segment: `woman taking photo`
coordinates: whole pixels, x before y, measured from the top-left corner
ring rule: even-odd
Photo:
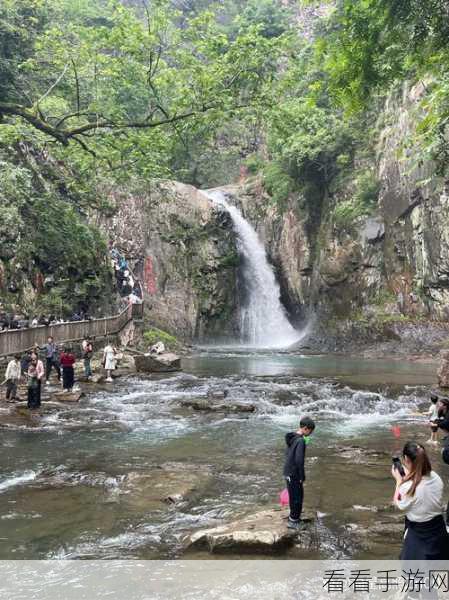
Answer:
[[[396,482],[396,488],[394,496],[394,504],[405,513],[405,531],[402,551],[400,556],[400,560],[449,560],[449,538],[443,517],[443,483],[439,475],[432,470],[430,461],[423,446],[414,442],[407,442],[403,449],[402,463],[405,471],[403,478],[395,465],[392,469],[392,474]]]

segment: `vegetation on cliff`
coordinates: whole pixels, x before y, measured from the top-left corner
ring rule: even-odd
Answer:
[[[254,113],[265,101],[266,87],[276,74],[278,63],[284,50],[285,14],[272,3],[250,3],[240,15],[235,4],[230,12],[222,4],[199,3],[182,9],[167,0],[151,3],[82,0],[74,3],[69,0],[5,0],[0,7],[0,145],[2,240],[0,248],[0,283],[5,309],[20,305],[29,312],[48,309],[60,313],[105,296],[109,284],[106,245],[95,225],[96,217],[112,210],[104,197],[104,188],[131,178],[177,177],[185,171],[186,157],[195,152],[191,139],[205,143],[226,121]]]
[[[416,0],[339,0],[327,3],[304,0],[299,5],[272,0],[181,1],[87,0],[4,0],[0,7],[0,230],[0,286],[5,303],[25,306],[27,310],[69,311],[81,303],[89,304],[107,296],[110,283],[105,242],[93,223],[111,211],[103,190],[130,180],[169,177],[204,187],[230,182],[245,164],[249,175],[257,175],[274,203],[282,207],[293,194],[309,219],[310,230],[326,216],[340,231],[350,231],[354,221],[375,211],[379,186],[373,166],[380,125],[377,120],[388,95],[405,81],[422,81],[425,88],[415,137],[411,140],[417,160],[434,160],[440,174],[445,174],[449,161],[447,138],[449,49],[447,3],[441,0],[423,3]]]

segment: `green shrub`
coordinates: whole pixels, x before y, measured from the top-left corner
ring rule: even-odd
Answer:
[[[273,162],[265,166],[263,170],[263,182],[266,190],[274,200],[274,202],[281,205],[286,202],[289,196],[295,188],[295,183],[293,179],[283,168],[279,163]]]
[[[166,347],[172,350],[179,348],[181,345],[179,341],[175,337],[168,333],[164,331],[157,328],[152,328],[144,332],[143,337],[146,343],[151,346],[155,344],[160,341],[163,342]]]
[[[244,163],[249,173],[250,174],[255,175],[263,169],[264,165],[264,161],[258,154],[254,153],[245,158]]]
[[[372,214],[376,207],[380,189],[380,184],[375,175],[372,171],[367,170],[362,172],[357,178],[355,184],[355,190],[351,198],[342,201],[337,204],[333,211],[333,220],[335,225],[343,229],[351,227],[358,218]]]

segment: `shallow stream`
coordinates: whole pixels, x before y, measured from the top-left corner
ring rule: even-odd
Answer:
[[[68,405],[32,418],[23,415],[12,423],[5,418],[11,406],[3,404],[0,410],[1,434],[0,477],[0,558],[159,558],[183,556],[184,538],[195,529],[213,526],[276,503],[282,486],[284,433],[295,428],[301,415],[309,414],[317,421],[317,430],[307,450],[306,511],[319,516],[309,549],[292,548],[291,557],[319,558],[396,558],[401,542],[401,521],[391,508],[392,482],[390,475],[391,456],[411,437],[425,442],[429,434],[425,419],[415,413],[428,408],[427,393],[434,380],[435,365],[416,362],[367,360],[332,356],[308,356],[231,348],[203,349],[184,361],[184,373],[153,378],[130,376],[85,396],[78,405]],[[256,405],[255,413],[211,413],[182,406],[183,400],[217,398],[223,403],[236,401]],[[448,469],[441,463],[437,449],[430,449],[436,470],[448,480]],[[169,495],[176,496],[178,488],[186,493],[168,503],[161,500]],[[401,438],[396,440],[390,428],[395,424],[401,427]]]

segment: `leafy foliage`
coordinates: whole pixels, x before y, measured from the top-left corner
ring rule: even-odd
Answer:
[[[332,216],[334,225],[339,229],[345,231],[350,230],[353,224],[361,217],[371,214],[377,206],[378,197],[380,189],[380,184],[375,175],[371,170],[365,170],[360,173],[356,179],[354,193],[350,198],[342,200],[335,205]]]
[[[52,298],[59,298],[53,303],[66,313],[80,303],[86,306],[93,300],[104,302],[102,297],[107,289],[109,268],[105,259],[106,245],[96,228],[88,224],[77,208],[63,196],[48,176],[37,178],[34,170],[36,166],[17,155],[17,164],[7,161],[5,155],[0,156],[0,258],[6,270],[7,279],[13,287],[14,292],[22,287],[24,280],[31,281],[37,289],[41,285],[46,286]],[[28,310],[36,310],[34,306],[28,306]]]
[[[168,333],[164,331],[157,328],[152,328],[144,332],[143,337],[146,343],[150,346],[155,344],[160,341],[162,341],[166,347],[171,350],[175,350],[180,348],[181,344],[175,337]]]
[[[232,119],[239,128],[268,101],[267,89],[277,73],[278,60],[284,51],[282,15],[278,10],[277,32],[265,30],[271,2],[265,1],[265,11],[248,12],[242,19],[240,5],[235,3],[231,19],[226,12],[230,5],[205,0],[188,6],[175,0],[159,0],[153,3],[115,0],[4,0],[0,5],[0,250],[1,284],[15,290],[32,286],[41,305],[64,311],[105,297],[110,279],[105,242],[92,224],[96,215],[112,212],[102,190],[132,178],[141,181],[151,178],[180,176],[185,181],[196,178],[197,183],[209,178],[218,161],[217,146],[228,147],[227,125]],[[6,301],[17,304],[16,291]]]
[[[408,80],[414,82],[424,80],[428,88],[422,104],[422,116],[415,139],[422,153],[422,158],[431,158],[437,160],[442,175],[449,166],[449,152],[447,140],[449,116],[449,13],[447,0],[364,0],[360,2],[349,0],[339,0],[324,33],[316,44],[317,55],[329,78],[329,89],[333,99],[349,113],[359,112],[372,106],[377,96],[385,95],[395,84]]]

